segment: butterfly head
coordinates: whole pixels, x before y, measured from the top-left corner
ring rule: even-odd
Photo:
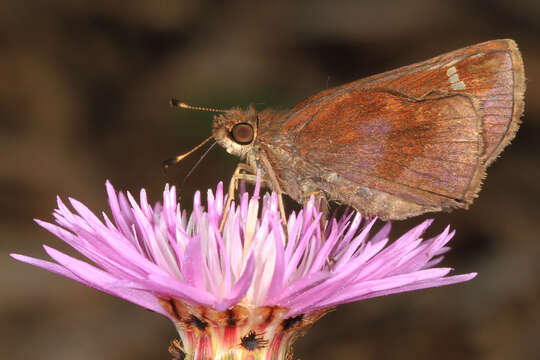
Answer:
[[[244,158],[250,152],[257,137],[257,113],[252,105],[246,111],[239,108],[235,108],[225,111],[221,114],[215,116],[213,123],[213,136],[217,143],[221,145],[229,153]]]

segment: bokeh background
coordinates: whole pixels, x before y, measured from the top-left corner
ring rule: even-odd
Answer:
[[[437,0],[377,1],[178,1],[9,1],[0,4],[0,357],[4,359],[168,359],[167,344],[176,335],[173,326],[164,318],[57,276],[11,260],[9,251],[44,257],[42,242],[65,250],[63,244],[31,221],[35,218],[50,220],[56,195],[73,196],[98,211],[106,208],[104,181],[109,178],[117,188],[135,191],[145,186],[153,200],[158,200],[165,182],[180,182],[196,159],[190,159],[164,176],[161,170],[162,160],[190,149],[210,134],[212,114],[169,109],[168,100],[172,95],[193,104],[223,108],[254,103],[257,108],[271,107],[286,108],[321,90],[479,42],[497,38],[514,38],[522,50],[527,75],[526,112],[517,138],[492,167],[479,199],[470,210],[435,215],[434,231],[440,231],[450,222],[457,231],[451,255],[444,261],[459,273],[478,271],[480,275],[470,283],[371,300],[344,306],[326,316],[295,346],[297,359],[540,359],[540,134],[540,4],[537,0],[443,1]],[[181,195],[189,202],[195,188],[206,189],[229,177],[237,161],[217,147],[187,181]],[[396,224],[395,235],[420,219]]]

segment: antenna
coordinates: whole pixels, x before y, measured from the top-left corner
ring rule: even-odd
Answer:
[[[172,98],[169,103],[172,107],[176,107],[193,110],[207,111],[212,112],[225,112],[228,110],[223,110],[212,108],[196,106],[193,106],[179,101],[178,99]]]

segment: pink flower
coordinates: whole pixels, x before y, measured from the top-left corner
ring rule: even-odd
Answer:
[[[225,355],[240,359],[259,351],[268,359],[284,359],[298,332],[309,326],[330,309],[340,304],[396,293],[463,282],[476,277],[475,273],[449,276],[450,268],[435,267],[449,248],[445,246],[455,234],[447,228],[437,236],[425,240],[420,237],[432,221],[423,221],[389,245],[390,223],[386,223],[378,232],[371,231],[376,219],[368,221],[358,213],[348,211],[341,217],[333,216],[321,225],[322,215],[313,198],[297,213],[290,213],[285,234],[281,221],[276,194],[265,194],[260,201],[258,185],[251,197],[245,192],[241,194],[239,205],[232,204],[221,233],[219,229],[226,198],[220,183],[215,194],[208,190],[206,209],[202,206],[200,193],[196,192],[191,215],[180,209],[174,187],[165,186],[162,204],[149,205],[144,188],[138,202],[129,194],[117,193],[108,181],[106,186],[113,219],[104,214],[102,221],[80,202],[70,198],[74,213],[59,199],[54,215],[57,225],[37,220],[39,224],[67,243],[91,261],[93,265],[62,253],[48,246],[43,246],[54,262],[13,254],[14,258],[59,274],[164,315],[176,323],[182,342],[179,348],[194,359],[215,359]]]

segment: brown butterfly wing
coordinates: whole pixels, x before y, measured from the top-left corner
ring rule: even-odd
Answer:
[[[480,119],[470,98],[462,95],[454,95],[419,101],[380,90],[358,89],[347,93],[324,104],[325,111],[315,115],[297,134],[295,143],[300,157],[361,186],[391,194],[412,203],[421,204],[436,209],[459,206],[456,202],[470,202],[475,193],[472,181],[482,177],[482,168],[480,160],[483,150]],[[364,208],[364,212],[379,213],[376,209]],[[348,200],[335,193],[334,198],[343,201]],[[352,203],[361,209],[367,205]],[[349,194],[348,199],[355,198]]]
[[[292,110],[286,128],[294,127],[306,121],[306,116],[316,108],[319,101],[323,98],[356,88],[370,88],[379,87],[415,97],[421,97],[434,91],[463,93],[473,95],[477,101],[477,107],[482,113],[485,152],[484,157],[489,165],[514,137],[517,130],[524,107],[525,78],[522,57],[515,42],[510,39],[490,41],[461,49],[418,63],[365,78],[336,88],[325,90],[296,105]]]
[[[515,135],[523,108],[524,78],[522,61],[515,43],[510,40],[496,40],[459,50],[416,64],[371,77],[318,94],[294,107],[281,127],[281,132],[295,135],[294,143],[299,156],[315,167],[320,167],[334,183],[320,185],[332,198],[348,203],[366,212],[389,218],[402,218],[429,211],[467,206],[477,194],[485,169],[496,157]],[[379,204],[384,201],[394,201],[397,205]]]

